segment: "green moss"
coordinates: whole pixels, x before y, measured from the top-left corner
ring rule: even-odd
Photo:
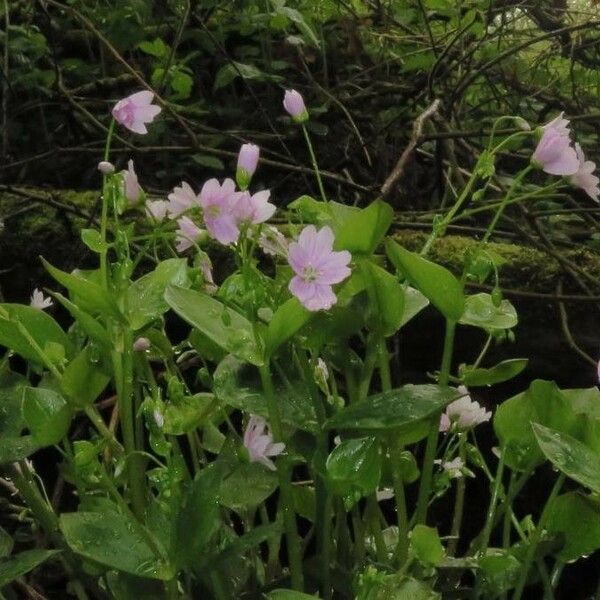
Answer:
[[[93,211],[97,197],[97,192],[78,192],[70,190],[46,190],[38,188],[19,188],[19,194],[4,191],[0,193],[0,218],[4,226],[0,233],[0,289],[6,299],[25,299],[33,287],[46,284],[50,281],[40,263],[39,256],[43,256],[58,267],[68,270],[81,265],[89,258],[89,253],[80,240],[79,230],[85,226],[86,220],[83,214],[89,214]]]
[[[576,293],[583,293],[568,277],[564,277],[565,273],[558,260],[543,252],[533,248],[514,244],[490,242],[488,248],[506,261],[500,268],[500,279],[503,287],[536,292],[554,293],[561,278],[565,279],[565,291],[569,289]],[[457,274],[462,272],[466,254],[480,242],[465,236],[449,235],[437,240],[433,245],[429,255],[431,259]],[[600,282],[600,256],[592,251],[585,248],[562,250],[562,256],[568,261],[591,275]],[[395,240],[410,250],[419,251],[427,238],[427,234],[410,230],[399,230],[394,233]]]

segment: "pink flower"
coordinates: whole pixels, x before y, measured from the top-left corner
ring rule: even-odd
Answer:
[[[197,196],[189,184],[184,181],[180,187],[175,187],[172,192],[168,195],[169,204],[168,211],[170,218],[176,218],[194,205],[198,205],[198,198]]]
[[[98,170],[104,175],[108,175],[114,173],[115,169],[114,165],[111,163],[107,161],[102,161],[98,163]]]
[[[559,114],[559,115],[549,122],[542,127],[545,131],[552,130],[561,135],[568,137],[570,136],[569,120],[564,118],[564,111]]]
[[[582,148],[577,142],[575,145],[575,149],[579,162],[579,170],[569,178],[572,184],[584,190],[592,200],[598,201],[598,197],[600,194],[600,190],[599,186],[600,180],[597,176],[593,175],[597,165],[592,161],[586,160]]]
[[[458,389],[459,393],[463,394],[462,397],[448,405],[445,412],[441,416],[439,427],[439,431],[443,432],[447,432],[454,428],[461,431],[474,427],[479,424],[490,420],[492,412],[487,411],[476,402],[472,401],[467,388],[459,385]]]
[[[177,241],[176,249],[180,254],[194,245],[192,244],[199,242],[205,233],[205,231],[197,226],[190,218],[184,216],[177,220],[178,227],[176,241]]]
[[[243,144],[238,155],[236,178],[238,186],[243,190],[247,189],[253,175],[256,170],[259,158],[260,150],[258,146],[251,144]]]
[[[53,305],[52,299],[49,297],[45,297],[42,291],[37,288],[35,288],[32,293],[30,304],[31,307],[43,310]]]
[[[332,290],[332,285],[341,282],[352,273],[348,265],[352,257],[348,251],[337,252],[333,251],[334,236],[330,227],[325,226],[318,233],[314,225],[309,225],[302,230],[297,242],[289,244],[288,261],[296,275],[289,283],[289,289],[308,310],[314,311],[331,308],[338,300]]]
[[[249,454],[250,462],[260,462],[271,470],[277,470],[271,458],[280,454],[285,450],[285,443],[275,443],[264,419],[260,416],[252,415],[250,418],[243,437],[243,443]]]
[[[307,121],[309,117],[308,112],[305,106],[304,100],[301,94],[295,90],[286,90],[284,96],[283,105],[285,109],[295,122],[300,123]]]
[[[281,256],[287,258],[289,242],[281,232],[275,226],[268,226],[263,228],[258,241],[260,247],[265,253],[274,256]]]
[[[579,161],[576,153],[571,144],[569,136],[570,132],[568,125],[569,121],[563,118],[561,114],[543,127],[543,133],[533,154],[531,159],[533,163],[549,174],[564,176],[573,175],[579,170]]]
[[[144,90],[133,94],[117,102],[112,111],[112,115],[117,122],[134,132],[140,134],[147,134],[146,124],[151,123],[154,119],[162,110],[159,106],[151,104],[154,97],[152,92]]]
[[[161,200],[154,201],[146,202],[146,211],[147,215],[151,217],[157,221],[162,221],[166,217],[169,204],[167,201]]]
[[[207,181],[203,186],[199,196],[199,200],[203,210],[205,224],[210,235],[224,245],[236,242],[239,236],[239,232],[234,208],[241,194],[235,192],[235,183],[229,178],[224,180],[223,184],[219,184],[218,180],[213,178]]]
[[[270,190],[264,190],[251,195],[246,191],[239,196],[233,208],[236,220],[240,224],[257,224],[265,222],[272,217],[276,209],[275,205],[269,203],[270,194]]]
[[[145,337],[139,337],[134,341],[133,346],[133,350],[137,352],[143,352],[147,350],[151,347],[151,343],[149,339]]]
[[[124,187],[124,194],[131,204],[133,204],[139,201],[142,193],[142,189],[139,184],[137,175],[134,169],[134,165],[133,160],[128,160],[128,169],[124,173],[123,181]]]

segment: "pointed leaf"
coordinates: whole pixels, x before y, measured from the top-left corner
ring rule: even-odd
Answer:
[[[458,321],[464,313],[465,301],[462,284],[452,273],[443,267],[407,250],[389,238],[386,242],[386,251],[389,258],[398,270],[402,272],[413,285],[423,293],[440,312],[449,319]]]
[[[203,293],[179,287],[169,286],[165,294],[165,300],[176,313],[191,325],[197,328],[222,348],[232,354],[257,366],[264,364],[263,351],[255,336],[252,325],[244,316],[215,299]]]

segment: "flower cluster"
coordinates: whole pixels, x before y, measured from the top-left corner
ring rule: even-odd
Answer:
[[[490,420],[492,412],[487,411],[476,402],[472,400],[466,387],[459,386],[457,391],[463,395],[447,406],[446,410],[441,416],[439,430],[446,433],[450,431],[464,431],[474,427],[477,425]]]
[[[198,194],[189,183],[184,181],[169,194],[167,200],[154,200],[146,203],[145,209],[148,216],[158,222],[168,219],[176,221],[176,249],[180,254],[199,244],[209,237],[224,245],[238,244],[241,236],[258,233],[258,242],[265,253],[286,258],[295,274],[289,284],[289,290],[309,311],[328,310],[337,302],[332,286],[347,278],[351,272],[349,266],[352,257],[348,251],[333,251],[334,233],[327,225],[318,231],[312,224],[304,228],[297,241],[289,242],[277,228],[263,225],[275,214],[276,206],[270,202],[270,190],[264,190],[252,194],[248,189],[259,162],[260,148],[253,144],[243,144],[238,154],[236,180],[227,178],[221,182],[213,178],[204,183]],[[113,108],[112,115],[116,121],[133,132],[143,134],[147,133],[146,125],[158,115],[161,108],[152,104],[153,96],[151,92],[141,91],[121,100]],[[123,193],[131,205],[143,202],[144,196],[134,169],[132,159],[122,175]],[[303,98],[296,90],[286,90],[283,102],[284,108],[296,123],[303,124],[309,117]],[[104,161],[97,167],[105,176],[114,173],[114,166]],[[212,274],[208,279],[212,282]]]
[[[571,145],[569,122],[562,113],[541,128],[541,137],[531,159],[533,164],[549,174],[568,177],[571,183],[585,191],[592,199],[597,201],[600,194],[600,179],[593,174],[596,167],[595,163],[586,159],[580,144]]]

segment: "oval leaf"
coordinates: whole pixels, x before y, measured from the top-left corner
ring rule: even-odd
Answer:
[[[546,458],[559,470],[572,479],[596,493],[600,493],[600,456],[595,452],[568,434],[545,427],[535,422],[532,426],[539,446]]]
[[[462,284],[452,273],[443,267],[407,250],[389,238],[386,242],[386,251],[389,258],[396,268],[403,273],[411,283],[421,291],[442,314],[451,320],[458,321],[463,314],[465,307],[465,301]]]
[[[362,429],[381,430],[401,427],[413,424],[434,415],[459,396],[458,392],[454,389],[449,387],[445,388],[432,384],[416,385],[409,384],[397,389],[371,396],[362,401],[347,406],[326,422],[326,426],[331,429]]]
[[[191,325],[195,327],[211,339],[218,345],[233,355],[257,366],[264,364],[263,352],[254,334],[252,325],[244,316],[213,298],[203,293],[181,287],[169,286],[165,294],[165,300],[176,313]]]

